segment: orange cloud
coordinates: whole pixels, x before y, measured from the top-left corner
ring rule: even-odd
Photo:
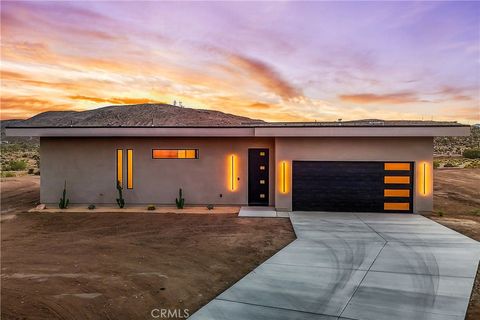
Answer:
[[[258,109],[269,109],[273,107],[272,105],[265,103],[259,102],[255,102],[250,105],[251,108]]]
[[[55,111],[72,110],[72,106],[65,104],[56,104],[51,101],[32,97],[1,97],[0,102],[2,107],[1,110],[1,119],[22,119],[26,117],[35,115],[41,112],[50,111]]]
[[[447,107],[449,108],[445,108],[441,109],[441,112],[445,117],[453,119],[463,119],[467,120],[480,121],[480,108],[478,107]]]
[[[261,61],[237,54],[230,54],[229,57],[231,63],[237,67],[243,70],[254,80],[259,82],[265,87],[285,100],[289,100],[302,95],[301,91],[280,76],[277,71],[272,68],[272,67]]]
[[[419,101],[415,93],[411,92],[399,92],[401,93],[379,94],[367,93],[355,94],[339,95],[340,100],[345,102],[349,102],[361,104],[374,104],[378,103],[397,104],[401,104],[415,102]]]

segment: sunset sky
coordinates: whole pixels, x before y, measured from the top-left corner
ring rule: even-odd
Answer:
[[[272,121],[301,121],[372,118],[396,119],[455,120],[466,123],[480,123],[480,2],[425,2],[421,3],[397,2],[240,2],[236,3],[218,2],[1,2],[1,119],[25,118],[47,110],[86,110],[106,105],[181,101],[187,107],[211,109]]]

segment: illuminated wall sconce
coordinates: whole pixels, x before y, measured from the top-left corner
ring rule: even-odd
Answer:
[[[419,193],[423,196],[427,196],[431,194],[432,178],[432,174],[431,167],[429,162],[420,162],[419,167],[419,185],[418,183]]]
[[[228,189],[233,192],[237,190],[238,186],[237,181],[237,156],[233,154],[229,156],[228,157]]]
[[[280,173],[279,186],[280,193],[285,194],[289,193],[289,181],[288,177],[289,175],[289,171],[288,162],[286,161],[281,161],[280,164],[279,169]]]

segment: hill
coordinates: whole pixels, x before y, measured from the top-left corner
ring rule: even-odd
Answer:
[[[480,148],[480,126],[476,125],[471,127],[471,135],[466,137],[434,137],[434,155],[439,156],[458,156],[462,155],[463,151],[466,149]]]
[[[137,105],[132,105],[110,106],[81,112],[71,111],[65,111],[45,112],[18,123],[16,125],[37,126],[179,126],[202,125],[216,126],[231,125],[238,125],[243,123],[264,122],[261,120],[257,120],[213,110],[197,109],[180,107],[166,104],[141,104]]]

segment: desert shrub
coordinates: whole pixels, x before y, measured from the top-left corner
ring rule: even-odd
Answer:
[[[33,168],[29,168],[28,170],[28,174],[33,174],[34,173],[34,169]]]
[[[8,177],[6,178],[10,177],[14,177],[16,176],[15,173],[11,172],[2,172],[2,177]]]
[[[93,210],[97,207],[93,204],[90,204],[88,207],[89,210]]]
[[[20,171],[25,170],[27,166],[27,162],[24,160],[12,160],[8,162],[8,165],[9,171]]]
[[[471,159],[479,159],[480,157],[480,149],[465,149],[463,153],[463,157]]]
[[[36,154],[32,156],[32,159],[35,160],[35,164],[38,169],[40,166],[40,159],[39,155],[36,155]]]
[[[480,161],[470,161],[472,162],[468,162],[465,166],[464,168],[480,168]]]
[[[184,208],[185,200],[183,197],[182,187],[181,189],[180,187],[179,192],[179,197],[175,199],[175,201],[177,209],[182,209]]]
[[[154,205],[149,205],[147,208],[147,210],[152,211],[156,209]]]
[[[438,211],[437,214],[438,216],[443,217],[444,216],[444,212],[442,211]]]
[[[443,166],[447,168],[450,167],[456,167],[456,165],[450,162],[448,162]]]
[[[214,205],[212,204],[208,204],[207,207],[208,210],[210,210],[214,209]]]
[[[439,160],[435,160],[434,159],[433,164],[434,169],[436,169],[440,167],[440,162]]]

